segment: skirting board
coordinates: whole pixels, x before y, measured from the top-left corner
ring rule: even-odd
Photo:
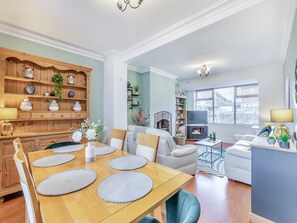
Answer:
[[[253,223],[276,223],[272,221],[260,216],[250,212],[250,221]]]

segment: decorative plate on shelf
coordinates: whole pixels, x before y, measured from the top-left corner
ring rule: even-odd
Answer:
[[[27,93],[33,95],[35,92],[35,85],[33,83],[29,83],[26,87],[25,90],[26,88]]]
[[[69,91],[68,94],[69,99],[70,98],[74,98],[75,94],[75,92],[73,91]]]

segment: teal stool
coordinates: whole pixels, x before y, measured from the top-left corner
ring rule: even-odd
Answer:
[[[70,142],[60,142],[52,144],[46,147],[45,150],[58,148],[63,146],[76,145],[81,144],[77,142],[73,142],[69,141]]]
[[[187,191],[183,190],[181,190],[176,194],[168,200],[166,202],[166,213],[167,223],[194,223],[198,222],[200,215],[201,209],[200,204],[197,198],[191,193]],[[156,223],[160,221],[158,221],[150,216],[147,216],[141,220],[140,223]]]

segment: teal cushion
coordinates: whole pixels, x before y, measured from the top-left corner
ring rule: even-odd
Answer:
[[[270,133],[272,130],[271,126],[267,126],[263,128],[258,135],[259,136],[264,137],[268,137]]]
[[[138,222],[139,223],[161,223],[159,221],[154,218],[150,216],[147,216],[145,217]]]
[[[77,142],[73,142],[69,141],[70,142],[60,142],[52,144],[46,147],[45,150],[49,149],[53,149],[58,148],[63,146],[76,145],[81,144]]]
[[[200,215],[200,213],[201,209],[200,204],[196,196],[189,192],[184,190],[182,190],[168,200],[166,202],[166,211],[167,223],[194,223],[198,222]]]

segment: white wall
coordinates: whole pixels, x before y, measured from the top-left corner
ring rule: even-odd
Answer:
[[[259,100],[260,126],[262,126],[264,122],[270,122],[270,109],[284,108],[284,76],[282,64],[276,63],[251,68],[230,73],[210,76],[204,79],[195,79],[180,81],[179,83],[180,89],[188,91],[202,89],[222,87],[236,85],[252,83],[259,83]],[[218,138],[222,139],[227,142],[233,142],[233,135],[237,133],[248,134],[254,133],[252,130],[250,125],[218,124],[209,124],[209,131],[216,131]],[[188,105],[193,102],[189,101],[190,98],[188,96]]]

